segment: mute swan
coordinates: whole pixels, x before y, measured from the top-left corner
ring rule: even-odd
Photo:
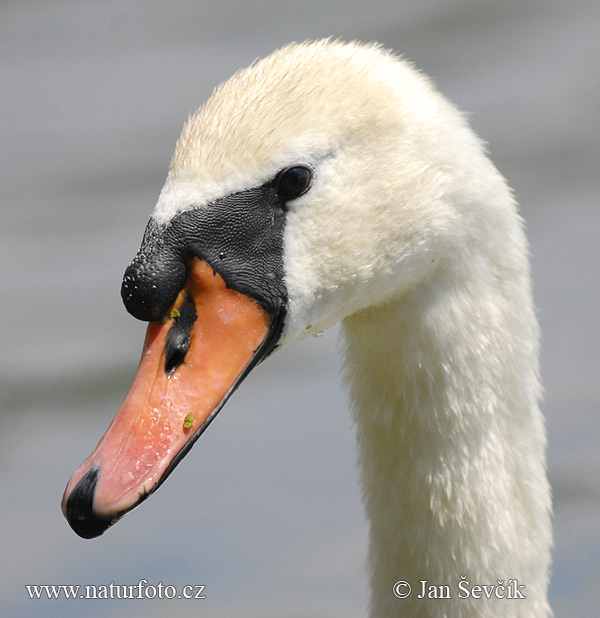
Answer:
[[[156,489],[201,434],[249,370],[278,346],[343,321],[345,377],[353,400],[364,501],[370,522],[371,617],[538,617],[550,614],[546,598],[551,540],[550,494],[545,472],[545,431],[538,405],[538,331],[532,303],[526,240],[510,191],[463,118],[411,65],[376,46],[327,40],[287,46],[232,77],[187,121],[177,144],[167,178],[138,253],[125,273],[121,295],[129,312],[150,322],[138,373],[127,399],[94,452],[76,472],[66,488],[61,507],[74,530],[83,537],[96,537]],[[413,586],[408,598],[396,598],[407,589],[393,586],[400,580]]]

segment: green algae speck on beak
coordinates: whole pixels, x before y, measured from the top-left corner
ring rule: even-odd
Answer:
[[[194,420],[194,414],[192,413],[188,413],[190,414],[187,414],[184,420],[183,427],[184,429],[188,429],[192,427]]]
[[[156,324],[163,325],[167,323],[171,318],[176,318],[180,317],[181,313],[178,309],[174,309],[169,313],[171,314],[163,316],[163,318],[155,322],[152,323]]]

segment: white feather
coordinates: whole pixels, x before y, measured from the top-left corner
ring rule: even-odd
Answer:
[[[531,297],[526,239],[510,191],[461,115],[410,65],[376,46],[320,41],[289,46],[243,70],[221,86],[184,127],[154,217],[162,224],[181,211],[266,181],[287,165],[308,164],[316,170],[313,188],[290,205],[285,232],[285,272],[289,301],[284,337],[288,341],[344,321],[345,374],[353,400],[366,511],[371,523],[371,617],[540,617],[550,614],[546,599],[551,545],[550,494],[545,472],[545,432],[538,404],[538,330]],[[479,600],[456,598],[461,574],[473,584],[495,584],[515,579],[526,586],[523,599]],[[398,579],[419,587],[419,580],[452,587],[453,599],[396,599],[391,588]]]

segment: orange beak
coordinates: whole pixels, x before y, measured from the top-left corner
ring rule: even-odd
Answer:
[[[154,491],[173,469],[208,425],[245,375],[264,355],[259,352],[266,344],[271,328],[272,319],[256,300],[226,287],[224,280],[206,263],[195,258],[190,264],[186,284],[163,322],[149,324],[137,376],[121,408],[94,451],[77,470],[67,485],[61,507],[75,532],[86,539],[97,536]]]

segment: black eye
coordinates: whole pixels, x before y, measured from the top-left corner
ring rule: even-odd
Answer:
[[[313,173],[311,169],[303,166],[297,166],[286,169],[280,172],[276,178],[275,185],[279,198],[285,201],[291,200],[300,196],[311,188],[313,181]]]

